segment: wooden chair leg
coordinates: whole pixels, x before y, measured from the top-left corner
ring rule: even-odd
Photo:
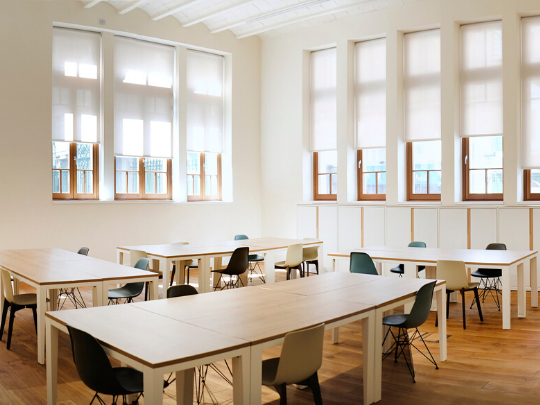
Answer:
[[[281,384],[283,385],[276,386],[274,387],[280,396],[280,405],[287,405],[286,385],[287,384]]]
[[[35,326],[36,336],[37,334],[37,311],[35,307],[32,307],[33,317]]]
[[[316,272],[318,276],[319,274],[319,263],[318,259],[314,261],[316,268]]]
[[[463,289],[461,290],[460,291],[462,299],[462,306],[463,324],[463,329],[466,329],[466,321],[465,304],[465,300],[464,291]]]
[[[175,278],[176,269],[176,265],[173,265],[172,269],[170,282],[170,286],[172,286]]]
[[[10,305],[6,299],[4,302],[2,317],[0,328],[0,340],[2,339],[8,310]]]
[[[310,386],[312,390],[315,405],[323,405],[321,393],[317,372],[315,372],[313,376],[310,377]]]
[[[7,350],[10,350],[12,334],[15,315],[15,308],[13,304],[12,303],[11,307],[9,325],[8,331]]]
[[[477,302],[477,307],[480,319],[483,323],[483,317],[481,309],[481,306],[479,298],[478,289],[479,288],[475,287],[474,290],[475,297]]]

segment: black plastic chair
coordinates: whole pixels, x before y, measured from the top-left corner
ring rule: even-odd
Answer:
[[[395,342],[390,349],[383,355],[383,360],[395,351],[395,363],[399,357],[402,353],[414,382],[416,382],[413,362],[410,365],[403,350],[408,347],[410,351],[412,360],[412,348],[414,348],[433,364],[438,370],[438,366],[418,329],[427,319],[429,315],[432,302],[433,293],[436,282],[435,280],[421,287],[416,295],[416,299],[410,314],[394,314],[383,318],[383,324],[390,327],[387,332],[382,346],[390,333]],[[415,339],[420,339],[428,352],[430,357],[426,356],[426,354],[420,351],[413,343]],[[392,327],[398,327],[398,332],[397,337],[392,331]],[[409,337],[408,329],[415,329],[413,334]]]
[[[248,258],[249,252],[249,247],[239,247],[234,251],[228,264],[225,269],[214,270],[211,272],[220,274],[221,279],[225,283],[221,290],[226,289],[239,287],[239,283],[241,283],[243,287],[244,285],[240,277],[240,275],[244,273],[248,270],[249,266],[249,262]],[[228,282],[224,277],[224,275],[228,275],[230,277]],[[218,287],[214,287],[215,291]]]
[[[198,291],[193,286],[189,285],[174,285],[176,286],[169,287],[167,290],[167,298],[172,298],[184,296],[194,295],[198,294]]]
[[[248,254],[249,268],[250,274],[253,275],[254,271],[263,283],[267,283],[265,281],[264,274],[260,265],[261,262],[264,262],[264,256],[256,254]],[[234,240],[245,240],[249,239],[247,235],[242,234],[238,235],[235,235]],[[256,268],[259,270],[257,274]],[[250,277],[250,281],[252,281]]]
[[[137,282],[135,283],[130,283],[126,284],[122,287],[111,289],[108,292],[109,304],[118,304],[120,299],[125,299],[127,304],[133,302],[133,299],[137,297],[142,293],[145,286],[145,282]],[[148,258],[140,258],[136,263],[134,267],[135,268],[143,270],[148,270],[149,260]]]
[[[375,275],[379,275],[376,268],[374,263],[370,256],[366,253],[360,252],[351,252],[350,259],[350,272],[355,273]]]
[[[61,310],[65,303],[67,299],[74,305],[75,309],[80,308],[87,308],[79,288],[75,287],[73,288],[61,288],[58,293],[57,306],[57,310]],[[88,256],[89,251],[89,247],[81,247],[77,253],[81,255]]]
[[[105,403],[99,395],[109,395],[113,396],[113,405],[121,396],[123,404],[127,405],[127,401],[126,396],[133,394],[142,394],[144,389],[143,378],[143,373],[137,370],[127,367],[117,367],[113,368],[105,352],[99,343],[94,337],[87,333],[67,325],[71,341],[74,362],[79,376],[85,385],[96,392],[90,404],[91,405],[96,398],[99,403],[104,405]],[[164,382],[164,389],[168,386],[168,382]]]
[[[395,274],[399,274],[399,277],[403,277],[404,271],[404,264],[400,264],[389,271]],[[410,243],[409,242],[408,247],[422,248],[426,248],[426,243],[424,242],[418,241],[414,241]],[[418,266],[418,272],[425,270],[425,266]]]
[[[483,303],[485,302],[485,298],[488,293],[491,295],[495,302],[499,311],[500,311],[500,298],[499,300],[501,282],[500,277],[502,277],[502,269],[490,269],[480,268],[471,274],[472,277],[480,278],[480,284],[479,289],[481,290],[480,297]],[[486,248],[486,250],[507,250],[506,244],[500,243],[490,243]],[[476,296],[472,302],[470,308],[472,308],[476,301]]]

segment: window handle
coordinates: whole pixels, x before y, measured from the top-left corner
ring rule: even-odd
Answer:
[[[358,168],[361,168],[362,161],[360,159],[358,162]]]
[[[468,155],[465,156],[465,162],[464,160],[465,164],[466,165],[467,165],[468,157]]]

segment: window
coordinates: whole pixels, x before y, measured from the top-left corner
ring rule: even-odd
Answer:
[[[172,130],[174,97],[173,86],[175,52],[174,47],[120,37],[115,37],[115,146],[115,199],[172,199],[171,163],[172,153]]]
[[[310,58],[310,128],[311,150],[313,154],[313,182],[314,200],[337,200],[337,174],[336,99],[336,49],[332,48],[311,53]]]
[[[187,117],[187,187],[188,201],[220,201],[222,197],[221,156],[223,149],[224,117],[223,113],[224,99],[224,60],[222,56],[189,50],[187,54],[187,86],[188,90]]]
[[[440,84],[440,29],[404,34],[404,68],[403,75],[404,97],[404,137],[407,144],[407,200],[440,200],[441,186],[441,107]]]
[[[460,48],[461,125],[463,169],[463,200],[503,200],[503,181],[502,138],[503,130],[502,115],[502,25],[500,21],[465,25],[460,26]]]
[[[407,177],[408,200],[441,200],[441,140],[435,141],[419,141],[407,143],[407,160],[408,164]]]
[[[522,62],[521,67],[522,89],[522,121],[521,164],[524,171],[524,200],[540,200],[540,17],[522,18]]]
[[[100,112],[100,82],[101,38],[99,34],[81,31],[58,28],[53,28],[53,49],[52,62],[53,66],[52,95],[52,188],[53,199],[98,199],[98,178],[100,130],[99,120]]]
[[[384,201],[386,197],[386,66],[386,38],[360,42],[355,45],[355,122],[357,157],[358,200],[379,200]]]

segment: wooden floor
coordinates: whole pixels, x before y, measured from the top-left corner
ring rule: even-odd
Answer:
[[[396,364],[391,357],[383,362],[383,388],[381,405],[432,404],[539,404],[540,397],[540,309],[530,309],[530,293],[527,297],[527,319],[517,319],[517,294],[512,292],[512,330],[501,330],[501,315],[491,298],[483,305],[484,323],[480,322],[475,308],[467,311],[467,330],[462,330],[461,303],[451,303],[448,325],[448,360],[437,370],[418,353],[413,353],[417,377],[414,385],[402,357]],[[30,309],[17,312],[11,350],[6,350],[6,334],[0,344],[0,405],[13,404],[36,405],[46,403],[46,384],[45,367],[37,363],[35,332]],[[331,405],[362,404],[362,368],[361,321],[341,328],[339,345],[330,345],[330,332],[325,335],[324,360],[319,375],[324,404]],[[68,335],[60,334],[58,399],[61,405],[89,405],[93,394],[79,379],[72,360]],[[232,404],[232,388],[213,371],[208,374],[208,385],[221,404]],[[436,360],[439,355],[434,312],[420,330],[427,335],[428,344]],[[313,404],[311,391],[288,387],[288,404]],[[263,387],[263,403],[279,404],[279,397],[273,390]],[[164,403],[176,404],[174,384],[165,392]],[[280,347],[265,351],[265,358],[279,355]],[[90,302],[90,290],[83,290],[83,296]],[[284,281],[284,273],[276,273],[277,281]],[[255,277],[250,285],[256,285],[262,282]],[[192,271],[192,281],[196,282],[196,271]],[[106,397],[107,403],[111,403],[111,397]],[[222,362],[219,369],[226,370]]]

